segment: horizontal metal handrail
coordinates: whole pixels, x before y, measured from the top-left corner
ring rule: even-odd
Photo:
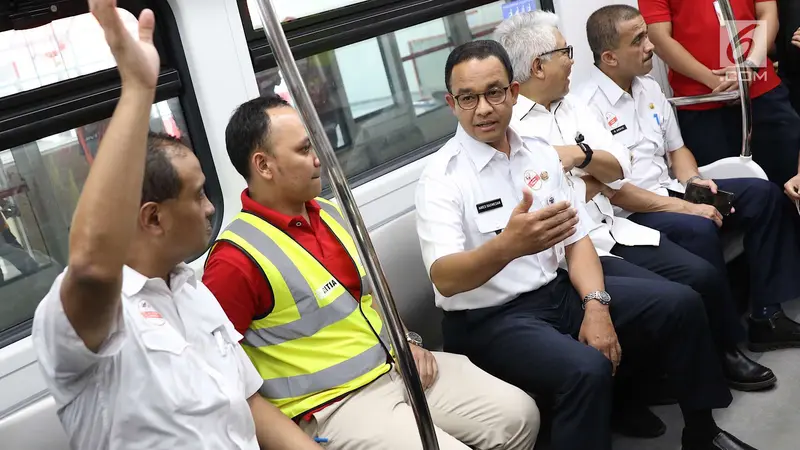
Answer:
[[[684,106],[718,102],[727,102],[739,100],[741,97],[739,91],[728,91],[730,92],[715,93],[695,96],[677,97],[669,98],[668,101],[675,106]]]

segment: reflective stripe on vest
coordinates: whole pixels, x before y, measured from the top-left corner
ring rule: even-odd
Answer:
[[[285,279],[297,306],[301,319],[286,324],[265,329],[249,329],[244,333],[245,340],[250,346],[259,347],[279,344],[291,340],[313,335],[320,330],[349,316],[358,308],[358,303],[349,292],[345,289],[329,304],[323,307],[319,306],[314,293],[297,267],[272,239],[249,223],[241,219],[235,219],[227,229],[244,239],[269,259]]]

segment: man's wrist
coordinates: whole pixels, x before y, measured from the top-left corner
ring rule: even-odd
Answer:
[[[692,176],[685,181],[684,186],[687,186],[695,181],[700,180],[704,180],[704,179],[701,175],[697,174]]]
[[[593,300],[588,302],[584,305],[585,315],[604,314],[609,314],[609,305],[604,305],[598,301]]]

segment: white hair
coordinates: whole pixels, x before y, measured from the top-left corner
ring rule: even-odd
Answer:
[[[495,31],[495,38],[505,49],[509,55],[512,64],[515,81],[523,83],[529,80],[531,76],[531,67],[535,58],[545,53],[555,50],[557,45],[556,36],[559,20],[557,15],[551,12],[541,11],[535,11],[517,14],[502,22]],[[541,60],[549,60],[552,54],[541,56]]]

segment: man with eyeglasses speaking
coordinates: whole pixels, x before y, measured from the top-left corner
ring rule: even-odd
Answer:
[[[700,296],[687,286],[662,279],[605,276],[585,225],[586,213],[579,198],[568,182],[557,152],[541,138],[521,138],[509,125],[520,92],[506,51],[495,41],[474,41],[455,48],[448,58],[445,71],[448,102],[460,122],[455,136],[431,157],[418,183],[416,192],[417,226],[423,258],[434,287],[437,306],[444,310],[443,331],[445,351],[464,354],[486,371],[529,392],[536,393],[555,407],[550,441],[552,450],[611,450],[610,417],[614,374],[646,354],[656,355],[674,386],[687,425],[684,432],[695,439],[682,447],[686,450],[727,449],[713,444],[719,433],[710,410],[725,407],[732,401],[720,365],[715,359],[713,344]],[[563,261],[570,272],[558,268]]]

